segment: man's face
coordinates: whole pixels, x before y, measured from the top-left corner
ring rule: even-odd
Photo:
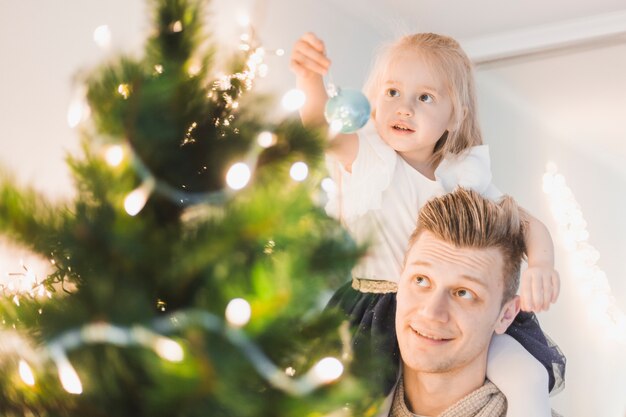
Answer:
[[[494,332],[503,333],[520,309],[517,297],[501,306],[503,291],[503,260],[500,251],[495,248],[482,249],[458,248],[434,237],[431,233],[424,231],[408,253],[405,268],[400,278],[397,297],[396,331],[404,365],[414,372],[437,373],[457,372],[466,369],[484,370],[489,343]]]

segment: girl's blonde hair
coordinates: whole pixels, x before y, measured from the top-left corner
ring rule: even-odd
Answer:
[[[391,61],[400,54],[413,53],[420,54],[426,58],[437,72],[443,74],[453,106],[453,116],[455,120],[455,126],[451,131],[447,131],[436,143],[432,158],[432,165],[436,167],[446,154],[459,154],[469,147],[482,144],[482,138],[477,117],[476,93],[474,80],[472,63],[462,49],[457,41],[450,37],[431,33],[419,33],[403,36],[395,42],[383,47],[377,55],[368,79],[365,84],[364,91],[372,106],[372,115],[375,115],[375,110],[376,97],[380,92],[384,74]]]

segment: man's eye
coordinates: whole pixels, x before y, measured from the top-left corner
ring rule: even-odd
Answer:
[[[419,96],[419,100],[425,103],[430,103],[434,101],[433,97],[431,95],[427,94],[423,94]]]
[[[472,300],[476,298],[475,294],[471,291],[466,289],[457,289],[454,294],[458,297],[470,300]]]
[[[400,91],[394,88],[390,88],[386,90],[386,95],[390,97],[399,97],[400,95]]]
[[[414,282],[419,286],[423,287],[427,287],[431,284],[430,283],[429,279],[423,276],[417,276],[414,278]]]

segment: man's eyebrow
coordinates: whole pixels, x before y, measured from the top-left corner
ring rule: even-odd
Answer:
[[[478,278],[469,275],[465,275],[465,274],[461,276],[465,279],[475,283],[485,288],[488,288],[487,284],[482,280]]]

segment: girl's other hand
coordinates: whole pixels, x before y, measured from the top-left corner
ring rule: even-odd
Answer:
[[[529,266],[521,275],[520,291],[521,303],[521,309],[525,311],[531,311],[535,312],[548,311],[550,304],[556,302],[560,291],[560,278],[558,272],[552,268],[540,266]]]

